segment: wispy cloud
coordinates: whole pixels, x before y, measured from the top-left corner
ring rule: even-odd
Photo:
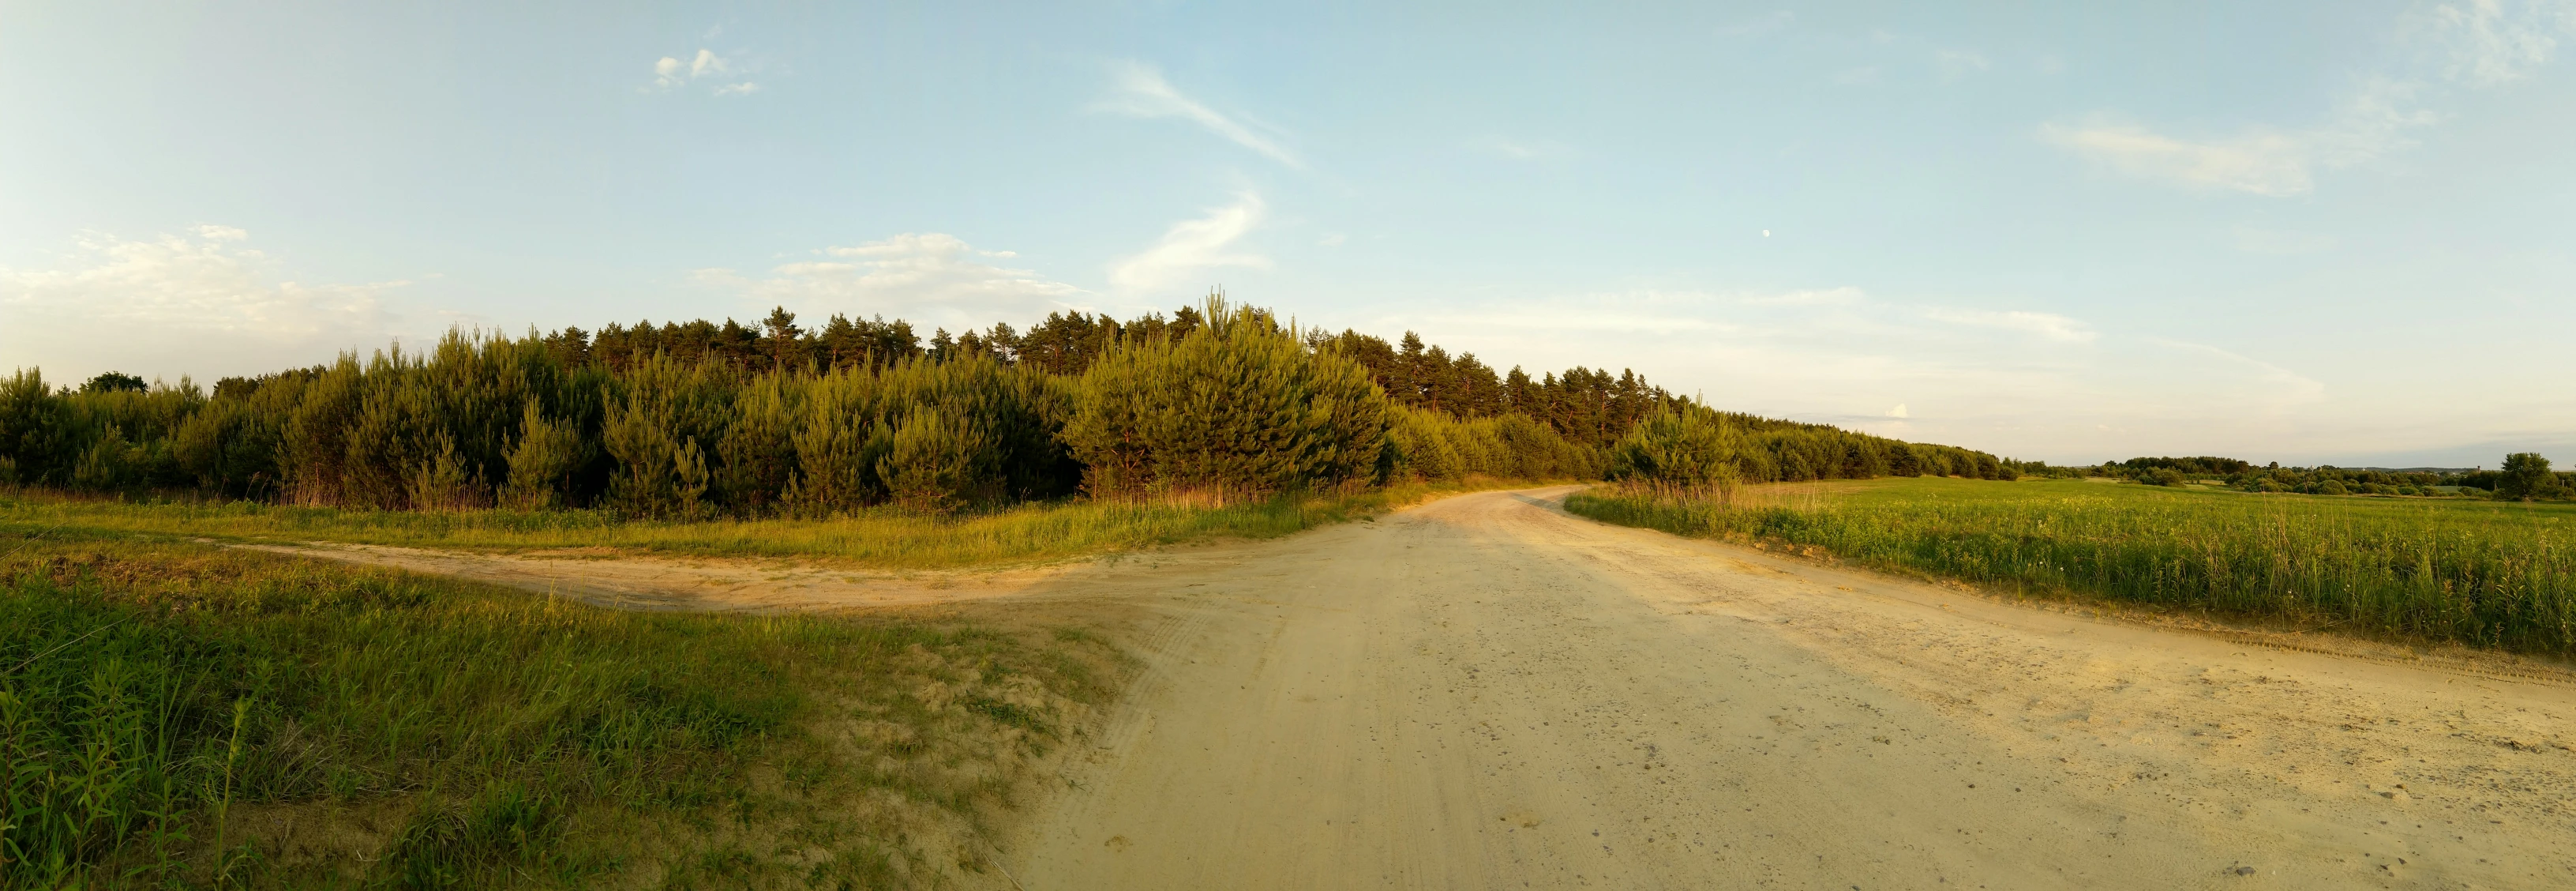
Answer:
[[[1142,118],[1174,117],[1189,120],[1222,137],[1290,167],[1302,169],[1305,164],[1273,136],[1274,128],[1261,127],[1247,118],[1225,115],[1178,91],[1155,67],[1130,60],[1112,65],[1112,95],[1095,106],[1099,110]]]
[[[2438,122],[2435,113],[2412,106],[2417,87],[2407,82],[2383,79],[2370,81],[2345,98],[2327,122],[2301,131],[2254,127],[2234,136],[2200,141],[2159,134],[2142,125],[2099,116],[2083,123],[2042,125],[2041,139],[2131,175],[2198,187],[2232,190],[2267,196],[2288,196],[2312,192],[2317,171],[2365,164],[2414,145],[2409,132]]]
[[[2268,388],[2276,398],[2293,402],[2312,401],[2323,396],[2326,388],[2323,383],[2280,366],[2214,346],[2159,338],[2147,338],[2148,343],[2216,360],[2223,365],[2255,373],[2255,385]]]
[[[654,87],[664,90],[676,89],[704,79],[729,80],[736,72],[734,64],[707,49],[702,48],[687,61],[677,57],[663,57],[654,63]],[[719,83],[713,87],[712,92],[716,96],[743,95],[759,90],[759,84],[746,80]]]
[[[249,245],[250,234],[234,226],[202,225],[188,233],[135,241],[97,232],[82,233],[53,269],[0,269],[0,357],[62,373],[88,373],[111,368],[140,373],[242,373],[328,357],[340,350],[382,344],[395,318],[385,305],[384,296],[411,283],[317,284],[278,280],[275,262]]]
[[[1566,147],[1553,141],[1512,139],[1500,136],[1488,136],[1468,141],[1468,147],[1475,151],[1512,160],[1535,160],[1563,155],[1568,151]]]
[[[2432,75],[2419,65],[2392,67],[2359,80],[2320,123],[2302,128],[2252,126],[2233,136],[2178,137],[2110,116],[2097,115],[2081,123],[2051,123],[2038,130],[2041,139],[2131,175],[2189,186],[2232,190],[2273,197],[2311,192],[2317,171],[2365,164],[2413,146],[2410,131],[2437,123],[2440,115],[2424,107]],[[2530,0],[2513,4],[2496,0],[2471,0],[2436,7],[2399,23],[2399,35],[2438,47],[2440,79],[2478,89],[2519,81],[2550,60],[2562,35],[2576,35],[2576,0]]]
[[[1367,319],[1363,330],[1418,330],[1434,342],[1522,364],[1529,372],[1609,361],[1721,407],[1836,424],[1924,441],[1955,443],[2029,457],[2094,461],[2143,453],[2201,453],[2247,442],[2289,443],[2325,402],[2325,385],[2245,348],[2181,343],[2098,329],[2086,321],[2037,309],[1984,308],[1878,297],[1855,287],[1826,287],[1781,291],[1721,292],[1642,288],[1487,301],[1469,314],[1426,300],[1411,313]]]
[[[2031,334],[2050,340],[2069,343],[2083,343],[2095,340],[2099,335],[2083,322],[2062,315],[2028,311],[2005,311],[1938,307],[1922,311],[1925,318],[1956,325],[1990,328]]]
[[[1982,54],[1973,50],[1939,49],[1934,52],[1934,64],[1944,81],[1954,81],[1967,75],[1988,70],[1992,63]]]
[[[1775,32],[1791,26],[1795,20],[1794,12],[1787,10],[1777,10],[1766,15],[1716,29],[1715,34],[1721,37],[1739,37],[1760,35]]]
[[[1031,270],[1011,268],[992,261],[1014,259],[1012,251],[981,251],[960,238],[942,233],[907,233],[882,240],[815,250],[818,259],[782,264],[755,278],[722,268],[696,270],[691,276],[699,284],[734,294],[756,307],[775,304],[814,314],[841,312],[898,316],[951,327],[979,327],[997,319],[1030,318],[1058,309],[1083,306],[1088,292]]]
[[[2098,118],[2083,124],[2046,124],[2039,131],[2044,140],[2132,175],[2187,184],[2276,196],[2306,193],[2312,189],[2313,151],[2306,141],[2294,134],[2257,131],[2217,141],[2191,141],[2158,134],[2140,125]]]
[[[2272,255],[2292,255],[2317,253],[2330,250],[2337,244],[2332,236],[2315,233],[2239,225],[2232,230],[2233,240],[2237,248],[2248,253]]]
[[[2561,37],[2576,36],[2576,1],[2554,0],[2508,3],[2497,0],[2472,0],[2437,6],[2412,23],[2410,29],[2446,49],[2445,77],[2480,86],[2491,86],[2524,79],[2551,59]]]
[[[1741,303],[1759,306],[1825,305],[1855,305],[1866,301],[1866,294],[1859,288],[1845,286],[1827,289],[1804,289],[1742,296],[1738,298]]]
[[[1272,261],[1262,254],[1237,251],[1234,245],[1260,223],[1266,214],[1266,206],[1257,194],[1246,191],[1232,205],[1210,209],[1204,217],[1175,223],[1156,243],[1137,254],[1116,261],[1109,270],[1109,283],[1123,292],[1135,294],[1184,288],[1193,290],[1214,283],[1198,280],[1204,271],[1223,268],[1269,269]]]

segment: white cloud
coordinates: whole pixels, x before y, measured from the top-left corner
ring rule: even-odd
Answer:
[[[1215,283],[1198,280],[1204,271],[1228,267],[1266,269],[1272,264],[1268,257],[1255,253],[1232,252],[1235,243],[1260,223],[1267,209],[1257,193],[1244,192],[1233,205],[1210,209],[1205,217],[1174,224],[1156,244],[1135,255],[1115,261],[1109,272],[1109,283],[1126,293],[1198,288]]]
[[[1514,140],[1496,135],[1469,141],[1468,146],[1473,150],[1513,160],[1533,160],[1565,154],[1567,150],[1563,145],[1550,141],[1534,141]]]
[[[709,78],[721,78],[737,72],[737,65],[707,49],[702,48],[688,60],[667,56],[660,59],[653,66],[655,77],[654,86],[664,90],[677,89],[697,80]],[[715,96],[746,95],[761,89],[759,84],[746,80],[730,83],[717,84],[711,91]]]
[[[1980,53],[1966,50],[1939,49],[1934,54],[1935,65],[1944,80],[1955,80],[1968,74],[1984,71],[1991,67],[1990,61]]]
[[[2506,4],[2497,0],[2470,0],[2436,7],[2416,22],[2414,29],[2446,49],[2445,77],[2483,87],[2521,80],[2549,61],[2561,35],[2576,35],[2576,3],[2563,0]]]
[[[2277,399],[2290,402],[2311,402],[2323,396],[2326,388],[2321,382],[2276,365],[2213,346],[2158,338],[2147,338],[2149,343],[2218,360],[2222,365],[2253,372],[2255,385],[2266,389]]]
[[[1751,36],[1770,33],[1789,27],[1795,20],[1795,14],[1787,10],[1778,10],[1763,16],[1733,25],[1720,27],[1714,32],[1720,37],[1736,37]]]
[[[392,334],[393,316],[384,305],[383,295],[410,283],[401,281],[351,285],[276,281],[275,264],[262,252],[245,246],[250,234],[234,226],[202,225],[190,235],[132,241],[101,233],[82,233],[54,269],[0,269],[0,366],[41,366],[61,377],[113,369],[172,378],[187,372],[203,376],[262,372],[326,359],[343,349],[376,347]]]
[[[1080,307],[1087,291],[1025,269],[1010,268],[988,261],[1013,259],[1012,251],[980,251],[956,236],[940,233],[907,233],[887,239],[814,251],[821,259],[781,264],[757,279],[726,269],[699,269],[692,276],[698,283],[733,293],[757,307],[780,305],[814,316],[836,312],[906,318],[921,324],[946,326],[954,330],[983,327],[995,321],[1034,318],[1052,311]]]
[[[708,50],[702,48],[688,65],[689,75],[693,80],[711,73],[722,74],[728,70],[726,62]]]
[[[2257,128],[2226,139],[2192,141],[2158,134],[2138,125],[2100,119],[2078,125],[2048,124],[2039,129],[2043,139],[2134,176],[2164,180],[2190,186],[2227,189],[2268,196],[2290,196],[2312,191],[2316,171],[2365,164],[2414,145],[2407,132],[2437,122],[2433,112],[2411,108],[2417,90],[2412,84],[2383,78],[2367,81],[2343,100],[2328,121],[2307,130],[2285,131]]]
[[[1978,310],[1878,298],[1855,288],[1816,288],[1783,292],[1716,292],[1641,288],[1482,301],[1474,313],[1457,313],[1450,302],[1430,300],[1382,316],[1329,323],[1379,331],[1416,330],[1453,351],[1472,351],[1503,367],[1518,363],[1532,375],[1577,364],[1629,368],[1676,392],[1699,394],[1721,408],[1842,425],[1912,440],[1964,445],[2027,458],[2091,461],[2142,454],[2241,453],[2249,442],[2306,448],[2329,439],[2309,432],[2328,407],[2325,384],[2252,352],[2099,331],[2081,321],[2041,311]],[[1916,398],[1942,409],[1918,418],[1910,408]]]
[[[2071,343],[2083,343],[2095,340],[2099,335],[2083,322],[2057,314],[2026,311],[2001,311],[1955,308],[1931,308],[1922,312],[1926,318],[1951,324],[1991,328],[2037,335],[2049,340]]]
[[[1113,66],[1113,96],[1095,106],[1100,110],[1144,118],[1176,117],[1192,121],[1220,136],[1290,167],[1303,169],[1303,162],[1274,138],[1248,119],[1241,121],[1218,112],[1181,93],[1168,82],[1157,68],[1127,60]]]
[[[2222,188],[2273,197],[2311,192],[2317,170],[2363,165],[2413,146],[2410,131],[2436,123],[2440,115],[2421,106],[2428,72],[2393,69],[2360,79],[2319,124],[2302,129],[2253,126],[2230,138],[2182,138],[2160,134],[2140,125],[2099,117],[2081,124],[2048,124],[2039,129],[2040,138],[2133,175],[2198,187]],[[2437,7],[2401,23],[2401,31],[2442,48],[2441,77],[2475,87],[2491,87],[2519,80],[2550,60],[2560,34],[2576,34],[2576,0],[2538,0],[2509,4],[2496,0],[2471,0]]]
[[[2274,255],[2292,255],[2317,253],[2330,250],[2336,245],[2336,239],[2328,235],[2299,231],[2271,229],[2241,225],[2233,229],[2233,239],[2237,248],[2248,253]]]
[[[1860,288],[1846,286],[1827,289],[1806,289],[1746,296],[1739,298],[1740,302],[1750,305],[1765,306],[1796,305],[1854,305],[1866,301],[1866,295]]]
[[[1348,239],[1346,233],[1332,232],[1324,235],[1318,239],[1317,244],[1324,247],[1335,247],[1346,243]]]
[[[2081,125],[2045,124],[2039,131],[2043,139],[2131,175],[2274,196],[2302,194],[2312,189],[2313,150],[2305,141],[2293,135],[2274,132],[2255,132],[2225,140],[2194,142],[2161,135],[2134,124],[2097,122]]]

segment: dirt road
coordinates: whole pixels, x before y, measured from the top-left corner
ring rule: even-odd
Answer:
[[[1231,560],[1129,568],[1116,592],[1161,617],[1143,643],[1151,671],[1061,790],[1006,844],[1012,874],[1027,888],[1444,888],[1583,887],[1988,888],[2569,887],[2576,877],[2576,689],[2297,652],[1987,601],[1943,589],[1575,519],[1552,510],[1557,491],[1459,496],[1384,519],[1241,549]]]
[[[2488,662],[2483,673],[2249,645],[2238,640],[1993,601],[1949,589],[1572,518],[1554,509],[1560,490],[1471,495],[1283,540],[1196,548],[990,577],[864,578],[738,566],[340,552],[338,558],[468,574],[537,589],[581,578],[589,599],[647,607],[762,609],[983,598],[960,609],[1093,618],[1123,632],[1148,667],[1097,733],[1075,741],[1059,783],[996,839],[1012,882],[1029,889],[1660,887],[1907,888],[2576,888],[2576,688],[2563,672]]]

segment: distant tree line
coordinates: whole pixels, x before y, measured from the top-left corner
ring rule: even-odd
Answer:
[[[2015,479],[2004,462],[1989,454],[1950,446],[1910,443],[1826,426],[1776,420],[1718,411],[1690,402],[1667,406],[1642,419],[1609,447],[1605,470],[1608,479],[1677,494],[1727,496],[1737,484],[1928,475],[1992,479]]]
[[[2041,462],[2007,462],[2016,474],[2049,477],[2107,477],[2160,486],[2179,486],[2195,482],[2211,483],[2245,492],[2416,497],[2463,497],[2517,500],[2554,500],[2576,498],[2576,473],[2552,471],[2549,460],[2535,452],[2509,453],[2498,470],[2413,471],[2342,468],[2332,466],[2284,467],[2276,463],[2261,466],[2239,459],[2207,456],[2187,457],[2141,457],[2089,466],[2051,466]]]
[[[1485,475],[1522,478],[1600,478],[1618,444],[1658,417],[1683,415],[1723,427],[1732,479],[1758,481],[1934,474],[1999,478],[2009,465],[1984,453],[1710,410],[1634,375],[1578,368],[1533,379],[1517,368],[1501,376],[1470,354],[1452,355],[1408,332],[1395,346],[1367,334],[1304,332],[1262,311],[1212,298],[1203,305],[1121,322],[1101,314],[1055,313],[1023,333],[1007,325],[922,338],[908,322],[835,316],[810,328],[781,308],[753,327],[734,322],[641,323],[510,336],[453,330],[427,351],[389,350],[319,366],[218,381],[211,393],[110,372],[76,388],[49,388],[34,369],[0,380],[0,481],[96,492],[192,490],[219,497],[374,509],[595,508],[652,517],[831,515],[885,504],[926,511],[1071,496],[1136,497],[1207,493],[1223,498]]]

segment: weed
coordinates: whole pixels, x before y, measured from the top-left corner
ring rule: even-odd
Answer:
[[[1613,492],[1569,497],[1567,510],[1606,521],[1699,536],[1766,540],[1816,547],[1865,564],[1912,569],[2033,593],[2068,592],[2154,606],[2333,625],[2344,630],[2557,655],[2576,653],[2576,507],[2443,500],[2360,499],[2186,491],[2066,482],[2005,483],[1925,478],[1815,487],[1763,487],[1728,507],[1705,501]]]
[[[318,541],[471,550],[591,548],[704,556],[815,558],[882,568],[919,569],[1046,561],[1221,537],[1270,538],[1373,514],[1440,492],[1493,487],[1502,481],[1482,477],[1459,483],[1415,484],[1361,492],[1279,496],[1250,502],[1199,504],[1178,500],[1076,500],[1034,503],[984,512],[942,516],[879,507],[828,520],[772,519],[681,522],[623,519],[603,511],[534,511],[492,510],[432,513],[183,501],[129,502],[30,492],[0,497],[0,531],[31,533],[47,528],[144,533],[235,541],[292,542]]]
[[[189,886],[570,887],[671,878],[673,886],[796,884],[813,874],[844,888],[927,882],[951,852],[916,851],[919,825],[971,824],[979,810],[1008,803],[1006,778],[1038,750],[1039,736],[1105,696],[1114,652],[1085,633],[1011,632],[952,618],[620,614],[456,581],[76,528],[0,545],[0,888]],[[947,685],[961,709],[927,710],[913,694],[932,681]],[[850,713],[886,732],[858,733]]]

